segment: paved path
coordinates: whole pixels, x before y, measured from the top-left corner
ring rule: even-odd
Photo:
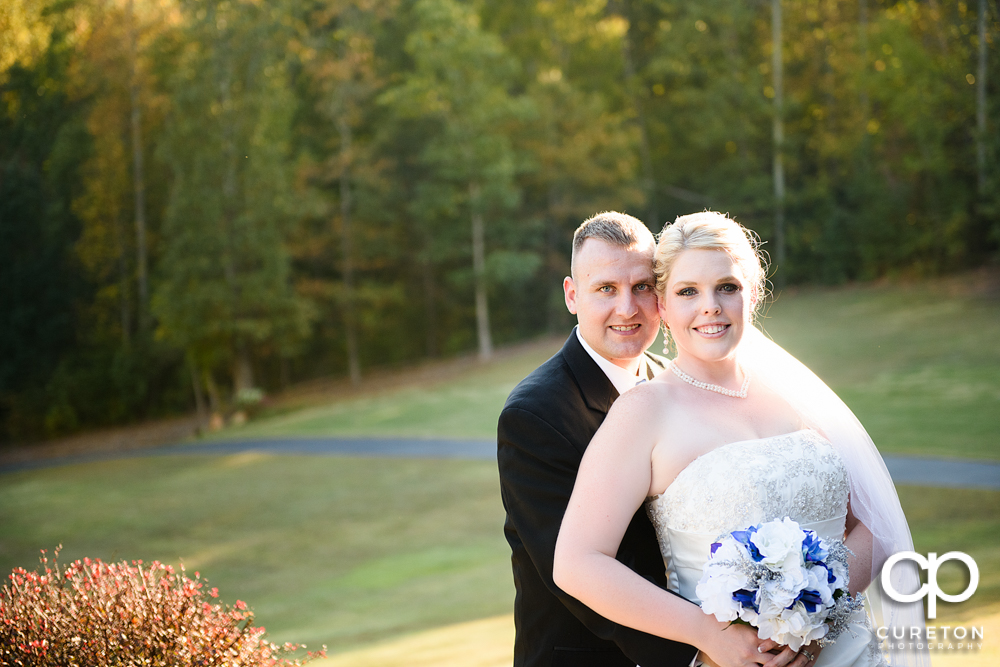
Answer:
[[[0,474],[49,467],[125,458],[186,455],[228,455],[251,451],[290,455],[341,455],[370,457],[447,458],[494,460],[497,445],[494,441],[444,439],[436,440],[356,438],[302,438],[298,439],[226,440],[182,444],[121,452],[98,453],[28,461],[0,466]],[[1000,463],[994,462],[948,459],[934,459],[888,455],[884,459],[895,484],[1000,490]]]

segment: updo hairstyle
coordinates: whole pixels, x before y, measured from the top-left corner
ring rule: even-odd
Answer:
[[[655,290],[659,297],[665,297],[667,279],[675,262],[683,251],[691,249],[724,250],[739,265],[747,281],[750,292],[752,315],[756,313],[766,294],[766,280],[767,262],[766,255],[760,248],[761,243],[756,234],[719,212],[706,211],[677,217],[673,223],[665,226],[659,236],[654,255]]]

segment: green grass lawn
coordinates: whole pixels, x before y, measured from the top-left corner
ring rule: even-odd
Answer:
[[[977,590],[967,602],[951,603],[941,600],[937,603],[937,625],[953,622],[966,622],[973,617],[1000,612],[1000,492],[993,491],[915,487],[904,486],[897,489],[913,535],[915,551],[922,554],[934,552],[941,556],[950,551],[962,551],[973,557],[979,568],[980,580]],[[964,590],[968,583],[968,573],[963,564],[948,561],[938,572],[938,583],[946,593],[957,594]],[[997,646],[997,638],[991,637],[991,645]]]
[[[467,438],[491,439],[496,437],[497,418],[507,396],[519,381],[558,350],[563,340],[551,339],[527,346],[517,355],[501,354],[492,362],[484,363],[469,359],[466,370],[456,376],[412,386],[364,393],[360,398],[339,400],[253,421],[241,427],[227,429],[214,437],[251,437],[296,436],[309,437],[335,435],[340,436],[381,436]]]
[[[179,457],[123,460],[0,475],[0,571],[37,565],[37,550],[64,544],[63,560],[84,557],[178,561],[208,578],[226,601],[247,600],[275,641],[303,641],[341,651],[411,631],[510,612],[513,594],[495,464],[491,462],[292,457],[247,454],[227,457]],[[1000,301],[960,291],[951,283],[940,287],[872,287],[809,291],[783,295],[763,319],[765,329],[830,383],[857,412],[884,451],[997,459],[1000,413]],[[366,391],[362,396],[277,414],[222,433],[220,437],[348,435],[493,438],[499,407],[514,384],[557,349],[562,341],[549,339],[483,365],[470,361],[466,371],[421,385]],[[1000,492],[902,487],[899,492],[920,552],[964,550],[978,560],[982,577],[979,591],[968,603],[941,606],[941,619],[1000,609]],[[961,572],[942,570],[944,590],[961,590]]]
[[[224,601],[248,601],[273,640],[328,644],[333,651],[347,650],[398,634],[511,612],[513,598],[508,549],[501,532],[503,516],[495,467],[491,462],[397,460],[313,457],[278,457],[250,454],[226,457],[187,457],[125,460],[2,475],[0,479],[0,569],[36,565],[37,549],[64,544],[63,561],[81,557],[180,561],[218,587]],[[965,550],[977,560],[982,575],[979,590],[968,603],[939,606],[943,621],[1000,608],[1000,492],[904,487],[899,491],[920,553]],[[945,591],[962,591],[961,572],[941,569]]]
[[[770,336],[817,372],[853,408],[883,452],[930,456],[1000,459],[1000,300],[953,279],[946,283],[923,283],[912,286],[871,286],[821,290],[802,290],[781,295],[769,308],[760,323]],[[483,364],[470,360],[466,371],[446,380],[337,401],[254,421],[244,426],[228,429],[213,437],[330,436],[399,436],[495,439],[496,418],[509,391],[532,369],[558,350],[563,340],[553,339],[528,347],[524,353]]]
[[[822,377],[852,408],[883,452],[945,457],[1000,459],[1000,295],[988,293],[959,278],[940,283],[928,282],[910,286],[868,286],[829,290],[806,290],[780,296],[761,322],[768,333]]]
[[[228,602],[247,600],[273,639],[344,648],[408,631],[509,612],[513,597],[507,545],[502,535],[503,513],[495,464],[479,461],[396,460],[319,457],[278,457],[250,454],[225,457],[176,457],[105,462],[0,475],[0,570],[37,566],[37,549],[64,545],[61,561],[85,557],[184,563],[189,573],[200,571]]]

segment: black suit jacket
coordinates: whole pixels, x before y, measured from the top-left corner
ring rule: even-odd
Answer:
[[[619,392],[582,346],[574,330],[561,350],[522,381],[511,393],[500,416],[498,427],[498,459],[503,503],[506,510],[505,534],[512,550],[511,556],[516,594],[514,611],[515,629],[514,667],[636,667],[686,667],[695,655],[695,648],[615,624],[561,591],[552,580],[553,553],[562,518],[572,492],[582,455]],[[641,508],[631,520],[616,558],[662,588],[667,588],[664,566],[652,525]],[[663,359],[647,354],[650,363],[663,368]]]

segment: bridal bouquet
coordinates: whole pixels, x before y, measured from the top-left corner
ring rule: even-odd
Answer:
[[[772,639],[797,651],[804,645],[817,640],[823,645],[831,644],[846,627],[853,612],[863,605],[862,595],[851,598],[848,592],[847,548],[840,542],[823,540],[813,531],[803,529],[788,517],[733,532],[712,545],[712,552],[696,590],[705,613],[714,615],[720,621],[743,621],[757,628],[759,639]]]

